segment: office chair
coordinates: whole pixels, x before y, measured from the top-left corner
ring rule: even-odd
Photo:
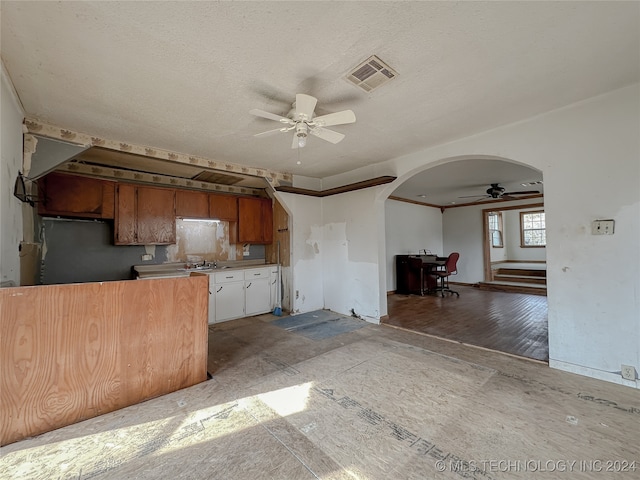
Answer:
[[[439,279],[439,285],[436,286],[435,292],[441,292],[441,296],[444,297],[444,293],[447,292],[455,294],[459,297],[459,293],[450,289],[449,286],[449,276],[457,274],[457,262],[459,258],[459,253],[453,251],[447,258],[444,265],[441,269],[431,271],[430,274],[436,276],[436,284]]]

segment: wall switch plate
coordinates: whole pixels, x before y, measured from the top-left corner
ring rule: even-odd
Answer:
[[[637,377],[635,367],[627,365],[621,365],[621,375],[623,379],[635,381]]]
[[[594,220],[592,223],[592,235],[612,235],[614,232],[614,228],[615,220]]]
[[[151,261],[153,258],[154,257],[150,254],[143,254],[141,257],[142,261]]]

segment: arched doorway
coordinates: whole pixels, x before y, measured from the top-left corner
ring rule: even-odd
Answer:
[[[478,285],[485,280],[486,265],[490,265],[491,261],[486,252],[488,231],[486,224],[486,210],[496,208],[516,208],[520,204],[542,203],[542,173],[528,166],[503,158],[483,156],[468,156],[445,159],[428,166],[418,168],[396,181],[385,202],[385,269],[387,293],[395,293],[397,282],[394,259],[397,254],[417,254],[425,249],[441,257],[456,250],[461,255],[455,280],[466,293],[461,301],[429,295],[406,295],[402,301],[391,295],[387,299],[388,322],[424,333],[544,361],[548,360],[548,338],[546,297],[535,298],[524,293],[486,292],[479,290]],[[487,188],[497,182],[506,192],[522,192],[502,198],[487,198]],[[408,317],[400,320],[393,315]],[[538,189],[539,194],[528,193]]]

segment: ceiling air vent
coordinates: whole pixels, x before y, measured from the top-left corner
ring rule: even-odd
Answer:
[[[350,82],[367,92],[370,92],[396,77],[398,73],[387,65],[375,55],[373,55],[365,61],[349,72],[345,78]]]

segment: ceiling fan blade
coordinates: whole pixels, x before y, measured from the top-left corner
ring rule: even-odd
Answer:
[[[468,196],[460,196],[456,198],[475,198],[479,197],[483,198],[487,197],[491,197],[491,195],[472,195]]]
[[[255,137],[264,137],[272,135],[278,133],[287,131],[286,126],[285,128],[281,128],[267,131],[252,135]]]
[[[313,122],[320,127],[346,124],[353,123],[357,120],[354,113],[351,109],[338,112],[320,116],[313,119]]]
[[[503,192],[502,196],[503,195],[526,195],[539,194],[540,192],[536,190],[537,191],[527,191],[507,192]]]
[[[296,101],[295,105],[296,117],[301,120],[311,120],[318,100],[314,97],[304,94],[296,94]]]
[[[309,129],[309,133],[317,137],[330,142],[336,144],[346,137],[344,135],[334,131],[318,127]]]
[[[256,116],[272,120],[278,121],[282,123],[290,124],[292,123],[291,119],[284,117],[261,110],[257,109],[251,109],[249,113]]]

